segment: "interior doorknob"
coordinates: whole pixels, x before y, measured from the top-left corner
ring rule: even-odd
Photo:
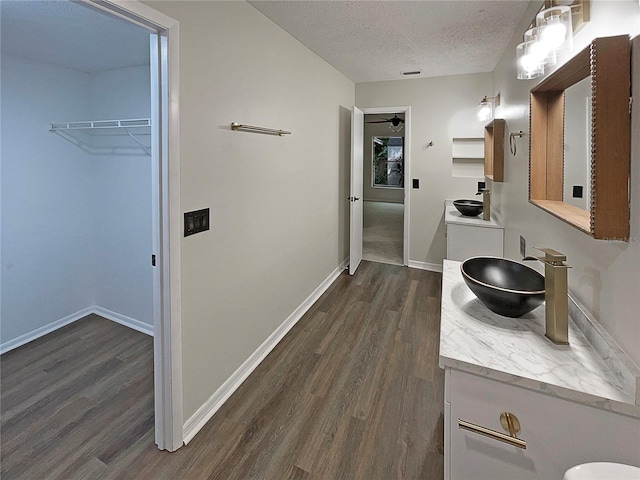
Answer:
[[[360,197],[351,196],[347,198],[349,199],[348,200],[352,202],[354,202],[360,199],[358,198]]]

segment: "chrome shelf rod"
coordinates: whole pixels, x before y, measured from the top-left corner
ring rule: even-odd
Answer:
[[[247,125],[243,124],[239,124],[235,122],[231,122],[231,129],[235,131],[236,130],[250,131],[260,133],[270,134],[282,136],[285,135],[289,135],[292,133],[289,131],[287,131],[256,126]]]

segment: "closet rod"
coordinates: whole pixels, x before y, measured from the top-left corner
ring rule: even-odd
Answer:
[[[249,125],[239,124],[235,122],[231,122],[231,130],[237,130],[254,131],[252,132],[271,134],[282,136],[286,134],[291,134],[291,132],[282,130]]]

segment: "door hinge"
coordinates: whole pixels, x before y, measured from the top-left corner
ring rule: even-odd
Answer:
[[[156,267],[156,256],[157,255],[153,254],[151,256],[151,262],[152,266]]]

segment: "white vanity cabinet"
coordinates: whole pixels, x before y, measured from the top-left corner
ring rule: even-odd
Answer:
[[[447,246],[447,259],[461,261],[474,256],[489,256],[504,257],[503,244],[503,229],[499,228],[491,228],[454,224],[446,224]]]
[[[564,472],[575,464],[598,461],[616,462],[634,465],[640,464],[640,418],[625,415],[603,410],[521,387],[450,368],[445,368],[445,479],[458,480],[493,480],[562,479]],[[518,418],[521,428],[516,436],[527,443],[525,450],[476,433],[458,428],[459,419],[502,433],[508,434],[500,423],[501,412],[510,412]]]
[[[495,217],[488,221],[482,220],[482,216],[474,217],[463,217],[448,200],[445,206],[445,216],[447,259],[461,261],[474,256],[489,256],[504,257],[504,229]]]
[[[610,462],[640,466],[640,370],[617,345],[604,329],[569,296],[569,345],[554,345],[545,336],[545,313],[543,305],[519,318],[504,317],[488,310],[465,284],[460,271],[460,262],[445,260],[443,266],[439,354],[439,366],[445,370],[444,416],[445,420],[445,480],[495,480],[562,479],[565,471],[575,465],[593,462]],[[499,420],[503,411],[517,416],[521,429],[515,436],[525,442],[526,450],[494,439],[502,433],[512,440]],[[460,420],[464,421],[464,429],[459,428]]]

